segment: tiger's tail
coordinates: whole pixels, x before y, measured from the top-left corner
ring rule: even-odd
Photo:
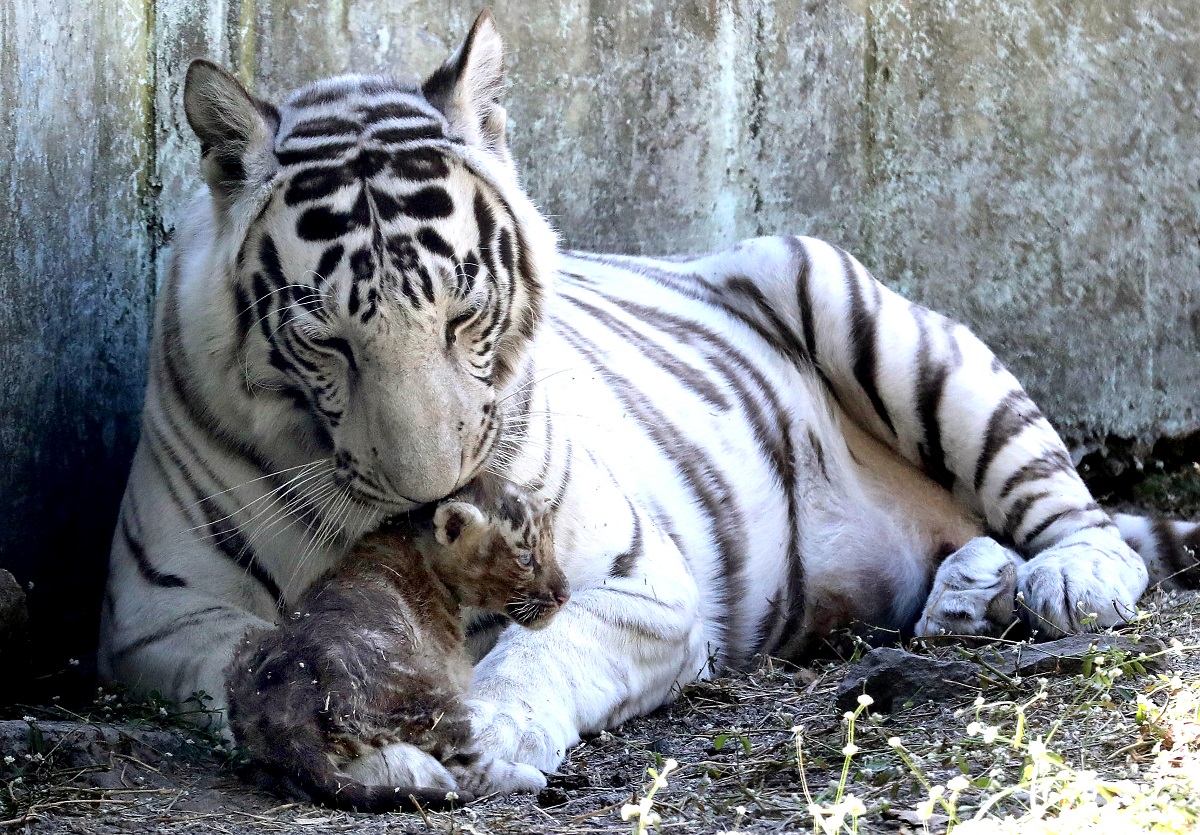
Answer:
[[[1129,514],[1117,513],[1113,517],[1122,537],[1144,560],[1149,571],[1151,584],[1157,584],[1166,589],[1187,589],[1200,587],[1200,523],[1165,519],[1156,519]]]

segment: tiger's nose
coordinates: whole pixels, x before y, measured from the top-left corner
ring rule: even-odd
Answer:
[[[558,588],[553,593],[553,598],[557,606],[561,607],[567,603],[570,598],[570,593],[569,589],[563,588]]]

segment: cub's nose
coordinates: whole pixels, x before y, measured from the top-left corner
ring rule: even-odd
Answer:
[[[566,588],[559,588],[554,590],[553,595],[554,602],[560,607],[566,604],[570,598],[570,591]]]

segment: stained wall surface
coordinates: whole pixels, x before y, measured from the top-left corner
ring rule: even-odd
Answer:
[[[740,0],[570,0],[554,4],[498,0],[492,8],[508,43],[510,138],[528,187],[572,247],[653,253],[701,251],[759,233],[798,232],[827,238],[854,252],[887,284],[969,323],[992,344],[1072,441],[1082,444],[1113,435],[1148,437],[1200,429],[1200,5],[1192,0]],[[34,587],[30,606],[45,635],[47,669],[86,652],[93,635],[104,556],[137,423],[159,252],[196,180],[197,148],[182,117],[180,81],[188,59],[205,55],[226,64],[259,94],[272,99],[317,76],[352,70],[414,76],[434,68],[467,30],[478,6],[461,0],[102,0],[0,0],[0,219],[0,564]]]

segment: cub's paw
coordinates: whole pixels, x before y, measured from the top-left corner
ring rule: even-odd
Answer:
[[[433,788],[451,790],[458,788],[455,778],[439,761],[423,751],[407,743],[394,743],[373,751],[347,763],[341,770],[351,778],[365,785],[376,785]]]
[[[568,744],[563,729],[556,728],[551,721],[534,717],[533,709],[498,703],[486,698],[466,699],[476,746],[486,758],[504,762],[524,764],[541,771],[554,771],[563,760]]]
[[[533,766],[486,757],[482,757],[469,768],[455,769],[455,775],[460,789],[471,792],[477,797],[491,794],[536,793],[547,786],[547,781],[543,773]]]
[[[1000,633],[1015,621],[1014,600],[1017,584],[1019,557],[990,538],[978,537],[971,540],[944,560],[937,572],[923,613],[915,628],[915,634],[920,637],[947,633],[962,635],[992,635]]]
[[[1052,637],[1102,629],[1122,623],[1135,612],[1137,601],[1147,585],[1147,571],[1144,563],[1131,548],[1113,535],[1103,536],[1105,531],[1085,531],[1038,555],[1020,567],[1018,578],[1021,616],[1044,637]]]

